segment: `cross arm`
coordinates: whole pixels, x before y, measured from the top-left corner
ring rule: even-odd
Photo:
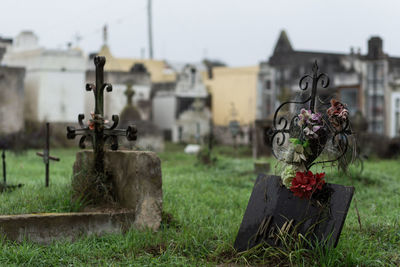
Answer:
[[[55,161],[60,161],[60,158],[48,155],[47,154],[48,159]],[[46,155],[44,153],[40,152],[36,152],[36,155],[41,157],[45,157]]]

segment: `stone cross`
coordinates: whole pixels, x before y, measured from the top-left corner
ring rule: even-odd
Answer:
[[[79,114],[78,117],[79,125],[82,127],[78,130],[71,126],[67,127],[67,139],[73,139],[78,135],[82,135],[78,145],[82,148],[85,148],[85,142],[86,138],[90,138],[93,145],[94,153],[94,169],[96,173],[104,173],[104,149],[105,141],[110,141],[112,150],[118,150],[118,136],[125,136],[129,141],[133,141],[137,139],[137,130],[135,126],[131,125],[126,129],[116,129],[119,121],[119,115],[113,115],[112,118],[113,124],[109,127],[105,124],[104,115],[104,89],[108,92],[112,92],[112,85],[104,82],[104,67],[106,60],[106,58],[102,56],[97,56],[94,58],[94,62],[96,69],[96,84],[86,84],[86,91],[93,91],[95,99],[95,111],[91,114],[92,118],[87,126],[83,122],[84,114]]]
[[[135,96],[135,92],[132,88],[132,84],[128,84],[127,87],[126,91],[124,93],[127,98],[127,104],[128,106],[132,106],[133,104],[133,99],[132,101],[134,94]]]
[[[60,159],[56,157],[50,156],[50,129],[48,121],[46,124],[46,140],[45,147],[42,154],[40,151],[35,154],[43,158],[43,161],[45,165],[45,186],[48,187],[49,185],[49,170],[50,160],[56,161],[60,161]]]

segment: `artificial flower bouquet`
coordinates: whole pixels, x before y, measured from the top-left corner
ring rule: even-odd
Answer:
[[[294,119],[293,129],[286,151],[281,159],[284,162],[285,166],[281,174],[282,184],[294,193],[295,196],[302,198],[310,199],[315,193],[322,190],[325,184],[325,173],[314,173],[310,171],[310,167],[315,164],[314,162],[325,148],[329,136],[337,139],[341,136],[339,135],[348,125],[348,110],[346,105],[332,98],[331,105],[326,111],[325,116],[319,112],[315,112],[302,108],[299,113]],[[329,144],[333,146],[334,141]]]

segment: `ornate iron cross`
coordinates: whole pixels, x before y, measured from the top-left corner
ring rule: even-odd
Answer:
[[[97,173],[104,173],[104,145],[106,141],[110,141],[112,150],[118,150],[118,136],[126,136],[127,140],[132,141],[137,140],[137,130],[135,126],[131,125],[126,129],[116,129],[119,121],[119,115],[113,115],[112,118],[113,124],[109,127],[105,124],[104,115],[104,89],[108,92],[112,92],[112,85],[104,82],[104,67],[106,60],[106,58],[102,56],[97,56],[94,58],[94,62],[96,69],[96,84],[86,84],[86,91],[93,91],[95,99],[95,109],[91,119],[88,125],[85,125],[83,121],[85,117],[84,114],[79,114],[78,119],[81,129],[76,129],[70,126],[67,127],[67,139],[73,139],[78,135],[82,136],[79,142],[80,148],[85,148],[85,141],[88,137],[93,144],[94,154],[94,168]]]
[[[318,85],[323,88],[327,88],[329,85],[329,78],[327,74],[319,72],[317,61],[315,61],[312,70],[312,74],[303,76],[299,82],[299,86],[302,91],[307,91],[311,82],[311,93],[304,101],[288,101],[283,103],[276,109],[273,120],[273,129],[271,133],[265,133],[270,136],[273,155],[280,160],[283,160],[283,157],[278,155],[280,148],[284,146],[288,138],[298,137],[304,141],[304,135],[300,130],[297,122],[299,118],[297,114],[293,116],[288,112],[280,114],[280,112],[284,106],[292,104],[304,107],[309,103],[309,110],[313,113],[318,112],[317,110],[316,101],[319,100],[321,104],[327,104],[317,97],[317,93]],[[337,161],[344,157],[349,146],[348,136],[352,134],[349,126],[349,122],[348,118],[344,124],[339,130],[332,126],[324,111],[321,115],[322,115],[323,124],[326,126],[317,142],[310,145],[313,157],[310,157],[305,164],[305,168],[309,170],[311,166],[317,164],[332,163]],[[314,161],[323,151],[329,138],[331,141],[331,147],[338,150],[338,156],[334,158],[315,162]]]

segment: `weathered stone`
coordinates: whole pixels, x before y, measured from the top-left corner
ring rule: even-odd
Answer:
[[[0,134],[8,134],[17,132],[23,130],[24,126],[24,99],[25,95],[24,90],[24,85],[25,69],[17,67],[0,66]]]
[[[109,233],[120,233],[128,230],[135,219],[135,214],[132,212],[86,212],[64,213],[45,213],[33,214],[11,215],[0,215],[0,234],[13,241],[21,242],[27,239],[34,242],[44,244],[48,244],[56,240],[66,240],[73,241],[80,236],[84,234],[88,235],[92,234],[99,235]]]
[[[162,188],[161,165],[161,161],[155,153],[146,151],[107,151],[105,154],[105,170],[111,173],[113,183],[118,204],[124,208],[132,209],[135,214],[134,226],[138,228],[150,228],[154,230],[158,229],[161,223],[162,201]],[[74,179],[83,178],[78,176],[84,175],[90,166],[93,166],[93,151],[79,151],[76,156],[76,160],[73,169],[74,175]]]

